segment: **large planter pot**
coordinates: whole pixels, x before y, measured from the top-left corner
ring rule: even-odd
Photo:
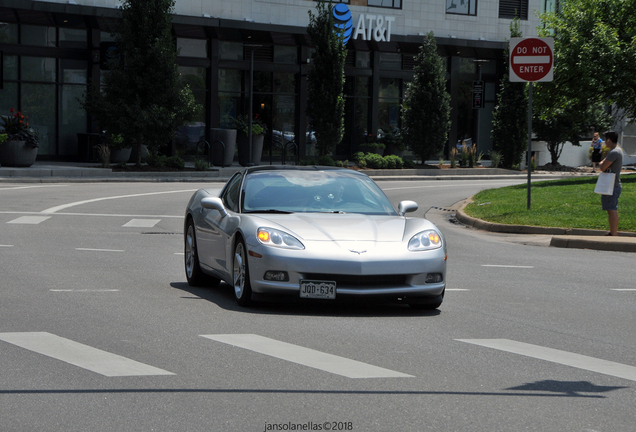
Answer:
[[[212,158],[212,164],[215,166],[231,166],[233,161],[236,149],[237,131],[236,129],[228,129],[210,128],[210,142]]]
[[[135,163],[137,162],[137,149],[136,145],[131,148],[131,155],[130,153],[129,161]],[[148,154],[149,153],[148,148],[146,145],[142,145],[141,148],[141,158],[142,160],[146,158]]]
[[[37,147],[34,148],[27,146],[25,141],[19,141],[9,140],[0,145],[0,165],[3,165],[7,167],[29,167],[34,164],[37,155],[38,149]]]
[[[248,135],[242,133],[237,136],[238,153],[239,163],[242,166],[255,165],[259,165],[261,160],[264,141],[264,135],[262,134],[252,136],[251,156],[250,158],[248,143]]]
[[[117,150],[111,150],[110,159],[111,163],[117,164],[120,163],[127,163],[129,160],[132,152],[132,148],[130,147],[128,148]]]
[[[386,148],[384,154],[387,155],[395,155],[402,158],[405,154],[405,150],[401,150],[398,146],[390,145],[389,143]]]

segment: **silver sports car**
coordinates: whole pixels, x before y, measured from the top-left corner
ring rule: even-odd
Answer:
[[[186,210],[184,229],[186,277],[190,285],[216,286],[222,280],[232,286],[237,303],[246,307],[255,296],[262,294],[285,294],[307,299],[338,299],[346,297],[367,297],[400,301],[420,309],[434,309],[441,305],[445,293],[447,248],[443,235],[435,225],[423,218],[405,217],[406,213],[418,210],[414,201],[401,201],[396,211],[384,193],[367,175],[347,169],[325,167],[271,166],[249,167],[235,174],[222,189],[200,189],[191,197]]]

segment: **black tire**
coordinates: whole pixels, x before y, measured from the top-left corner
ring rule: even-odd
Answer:
[[[214,287],[219,285],[220,279],[207,275],[201,269],[198,254],[196,236],[196,232],[193,221],[190,219],[188,222],[184,239],[184,261],[186,277],[189,285],[192,286],[207,286]]]
[[[250,305],[252,301],[252,292],[249,275],[249,270],[247,258],[247,250],[242,239],[238,238],[235,245],[233,263],[233,290],[236,302],[239,306],[246,307]]]

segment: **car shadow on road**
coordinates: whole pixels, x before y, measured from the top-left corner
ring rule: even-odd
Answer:
[[[404,304],[367,300],[339,300],[335,301],[329,300],[305,300],[288,296],[282,297],[272,297],[268,299],[260,299],[247,308],[238,306],[234,300],[232,289],[229,285],[222,283],[217,287],[211,288],[191,287],[187,282],[171,282],[171,287],[213,303],[226,310],[263,315],[339,316],[344,317],[411,317],[416,318],[440,316],[442,312],[438,309],[432,310],[415,310]]]

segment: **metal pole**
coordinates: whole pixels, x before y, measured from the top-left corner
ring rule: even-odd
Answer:
[[[249,100],[249,104],[248,137],[248,157],[247,166],[252,166],[252,125],[253,119],[252,121],[253,112],[252,114],[253,100],[253,83],[254,61],[254,48],[250,48],[250,83]]]
[[[528,103],[529,101],[528,118],[528,141],[527,164],[527,209],[530,210],[531,206],[531,179],[532,163],[531,161],[532,149],[532,98],[533,82],[529,82]]]

